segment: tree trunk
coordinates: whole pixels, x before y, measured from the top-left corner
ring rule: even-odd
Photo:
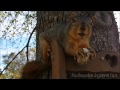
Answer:
[[[119,47],[120,49],[119,44],[119,35],[117,26],[114,16],[113,12],[106,11],[102,12],[103,11],[96,13],[96,19],[97,19],[95,24],[93,26],[93,35],[92,35],[90,43],[92,47],[96,49],[97,52],[102,51],[112,51],[119,52]]]
[[[120,53],[119,39],[119,35],[117,25],[115,20],[114,15],[112,11],[97,11],[95,15],[96,16],[95,23],[93,23],[92,28],[93,32],[91,37],[90,42],[91,47],[95,49],[97,51],[95,52],[106,51],[114,51],[118,53],[119,51]],[[65,22],[63,23],[67,23],[71,21],[74,16],[73,17],[73,12],[77,15],[78,15],[78,16],[82,14],[82,15],[86,15],[91,11],[87,12],[89,11],[39,11],[37,13],[37,31],[36,38],[37,42],[36,47],[37,48],[36,51],[36,56],[37,60],[40,60],[39,53],[38,37],[40,33],[45,31],[46,30],[47,30],[55,25],[55,24]]]

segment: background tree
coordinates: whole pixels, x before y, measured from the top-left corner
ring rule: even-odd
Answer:
[[[0,62],[1,62],[0,64],[2,76],[0,76],[0,78],[19,78],[22,66],[26,63],[28,59],[31,60],[35,60],[35,55],[36,51],[35,49],[36,39],[35,33],[32,33],[32,31],[36,24],[36,12],[34,11],[0,11]]]
[[[11,62],[11,64],[9,66],[3,73],[0,77],[0,79],[19,79],[21,75],[21,71],[23,67],[27,61],[26,60],[26,51],[25,50],[23,51],[17,56],[13,62]],[[4,55],[3,58],[3,64],[6,66],[16,55],[16,53],[12,53],[14,52],[10,53],[9,55]],[[34,60],[35,56],[35,48],[30,48],[29,53],[30,57],[30,61]]]
[[[95,52],[106,51],[114,51],[118,53],[120,53],[119,39],[119,35],[117,26],[114,16],[113,11],[97,11],[95,15],[96,19],[95,17],[95,23],[93,23],[92,28],[93,31],[91,39],[90,38],[90,43],[91,47],[92,47],[97,51]],[[94,12],[92,11],[38,11],[37,14],[37,19],[36,36],[36,48],[38,48],[39,48],[38,42],[38,38],[40,33],[45,31],[46,30],[47,30],[52,27],[56,24],[59,23],[64,23],[62,22],[66,23],[70,22],[75,16],[74,14],[73,16],[73,12],[78,16],[82,15],[86,15],[90,12]],[[37,60],[40,60],[39,53],[38,49],[36,50],[36,54]]]

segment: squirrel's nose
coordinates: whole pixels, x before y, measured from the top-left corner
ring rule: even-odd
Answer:
[[[81,28],[81,30],[85,30],[86,28],[86,26],[84,22],[82,23],[81,24],[80,30]]]

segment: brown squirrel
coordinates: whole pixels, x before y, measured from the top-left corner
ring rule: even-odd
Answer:
[[[38,79],[42,78],[39,76],[43,75],[40,73],[42,73],[47,70],[48,70],[49,66],[50,65],[39,63],[41,62],[35,61],[30,61],[32,62],[27,62],[23,68],[21,74],[21,79]]]
[[[33,78],[39,76],[39,74],[44,68],[48,68],[47,64],[48,65],[50,65],[50,60],[48,59],[50,55],[50,43],[52,39],[56,38],[58,42],[63,49],[65,53],[66,54],[70,56],[74,56],[75,57],[77,62],[81,64],[83,64],[87,62],[89,58],[90,59],[93,60],[95,56],[95,51],[90,47],[89,42],[90,37],[92,32],[91,27],[92,20],[94,15],[89,15],[87,16],[80,16],[75,18],[74,21],[75,22],[67,23],[60,23],[55,25],[55,26],[48,30],[40,34],[39,38],[40,52],[40,58],[42,62],[42,64],[39,64],[35,63],[35,61],[30,62],[25,65],[25,68],[23,68],[22,76],[24,76],[21,78]],[[90,52],[90,54],[87,53]]]
[[[83,16],[80,17],[76,18],[75,17],[74,22],[70,23],[63,23],[55,25],[54,27],[49,30],[46,31],[40,34],[39,38],[40,52],[41,61],[44,63],[48,63],[49,62],[48,57],[50,53],[49,50],[50,52],[50,43],[52,39],[56,38],[58,42],[61,46],[66,54],[70,56],[74,56],[78,58],[80,58],[76,60],[79,62],[82,63],[84,62],[80,62],[84,57],[85,55],[85,50],[84,52],[83,48],[87,48],[92,52],[91,56],[92,55],[91,59],[93,59],[95,55],[95,51],[90,47],[89,42],[90,37],[92,32],[91,27],[91,19],[92,17],[90,18]],[[81,60],[79,59],[81,58]]]

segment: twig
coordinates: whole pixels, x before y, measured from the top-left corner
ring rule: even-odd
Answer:
[[[31,33],[29,37],[28,41],[26,45],[27,49],[26,53],[27,59],[27,63],[29,60],[28,55],[28,51],[29,43],[33,33],[36,29],[36,26]]]
[[[29,61],[28,58],[28,48],[31,37],[33,33],[36,29],[36,27],[35,27],[30,35],[30,36],[26,45],[22,50],[18,52],[15,56],[7,65],[0,73],[1,76],[3,72],[3,71],[8,68],[8,67],[12,62],[13,61],[14,61],[17,56],[27,47],[27,53],[26,51],[27,55],[27,61]]]

